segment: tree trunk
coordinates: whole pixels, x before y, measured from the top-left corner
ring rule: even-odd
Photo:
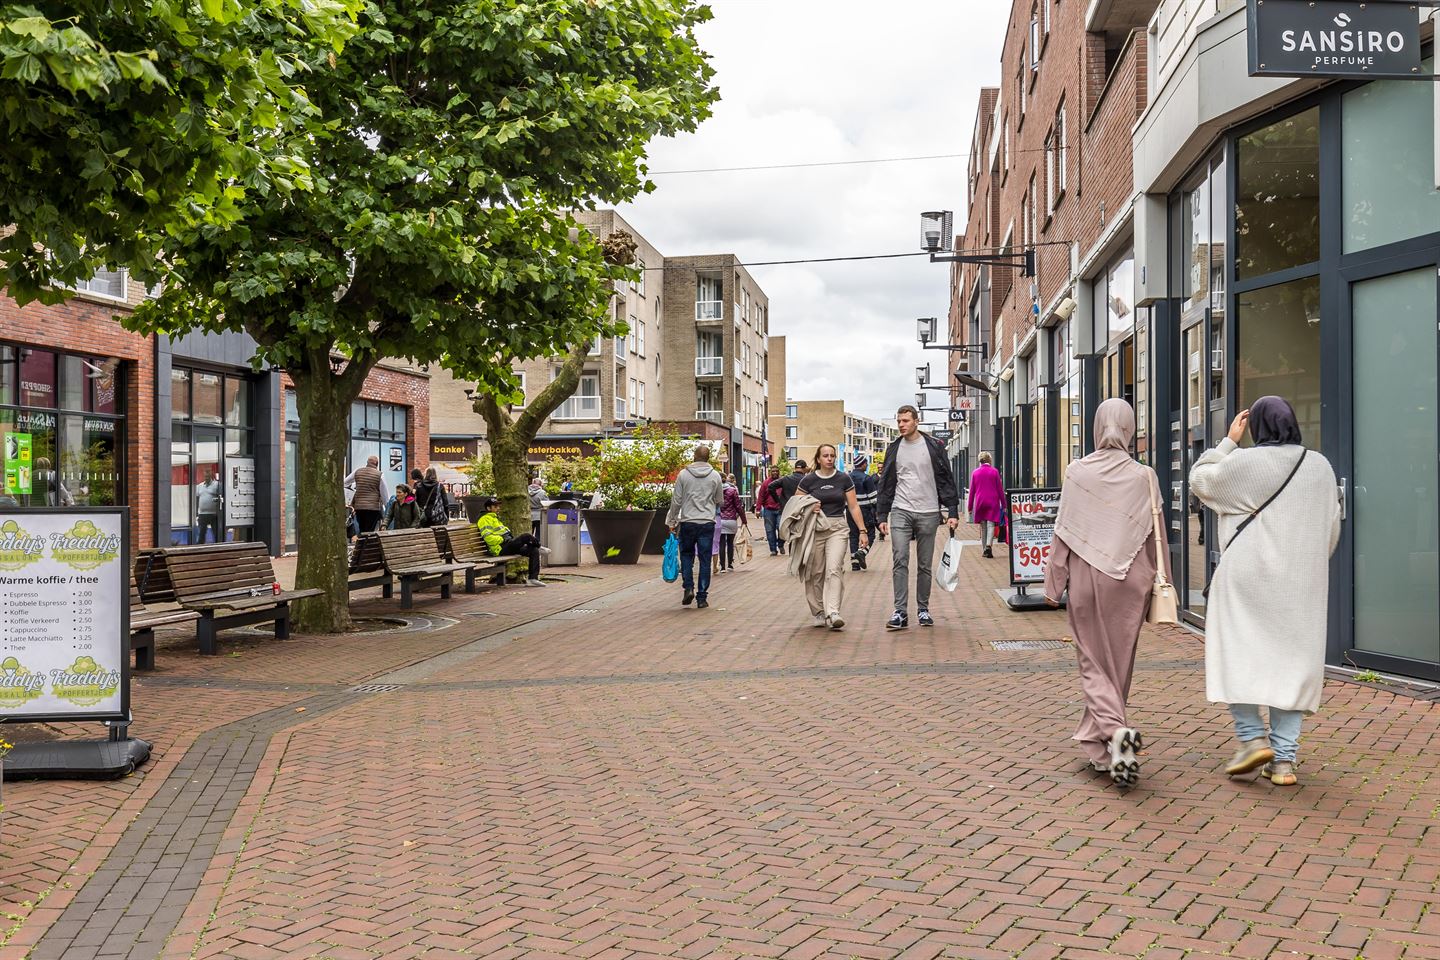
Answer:
[[[500,500],[500,518],[517,536],[531,530],[531,512],[528,493],[528,466],[526,452],[532,438],[522,437],[512,421],[508,425],[502,424],[502,430],[497,434],[487,426],[487,440],[491,449],[496,490]]]
[[[296,577],[296,589],[323,589],[324,595],[295,602],[293,619],[296,630],[309,633],[337,633],[349,629],[348,556],[345,530],[347,519],[343,485],[350,405],[359,388],[352,388],[353,377],[331,373],[328,355],[319,358],[319,370],[313,358],[306,372],[292,371],[300,420],[297,510],[299,554]]]

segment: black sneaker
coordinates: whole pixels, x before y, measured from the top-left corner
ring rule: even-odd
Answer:
[[[922,608],[917,613],[917,622],[920,627],[934,627],[934,622],[933,618],[928,610]]]
[[[896,611],[886,623],[886,629],[895,630],[906,629],[908,626],[908,620],[907,616],[904,612]]]
[[[852,565],[851,567],[852,571],[857,571],[861,570],[861,564],[858,560],[856,561],[852,561]]]
[[[682,599],[682,605],[690,605],[694,599],[694,595],[692,591],[687,591],[684,592]]]
[[[707,598],[701,598],[696,601],[696,608],[708,608],[709,604]]]

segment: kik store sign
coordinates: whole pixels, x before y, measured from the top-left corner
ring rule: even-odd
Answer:
[[[1394,77],[1431,79],[1421,66],[1420,20],[1417,4],[1400,2],[1353,2],[1349,0],[1248,0],[1249,73],[1253,76]]]

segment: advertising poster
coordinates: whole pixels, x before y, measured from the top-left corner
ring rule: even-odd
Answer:
[[[45,511],[0,511],[0,720],[16,721],[91,719],[128,719],[128,593],[126,516],[122,510],[98,508]]]
[[[4,493],[10,496],[31,494],[33,479],[32,444],[32,434],[17,432],[4,433],[3,459]]]
[[[1043,583],[1045,564],[1049,557],[1060,500],[1060,488],[1011,489],[1008,494],[1011,578],[1011,584]]]

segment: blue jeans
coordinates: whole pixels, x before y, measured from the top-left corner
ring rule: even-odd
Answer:
[[[716,524],[712,522],[689,522],[680,523],[679,533],[682,587],[686,593],[694,592],[698,599],[707,599],[712,567],[711,561]],[[697,552],[700,558],[698,588],[695,582],[694,569]]]
[[[1268,738],[1277,760],[1292,762],[1296,760],[1304,712],[1285,710],[1269,707],[1269,718],[1271,727]],[[1233,718],[1238,739],[1248,741],[1267,738],[1266,727],[1260,716],[1260,706],[1252,704],[1231,704],[1229,708]]]
[[[778,524],[781,513],[780,509],[764,508],[760,511],[763,518],[766,536],[769,548],[771,554],[776,554],[780,552],[780,541],[778,531]]]

